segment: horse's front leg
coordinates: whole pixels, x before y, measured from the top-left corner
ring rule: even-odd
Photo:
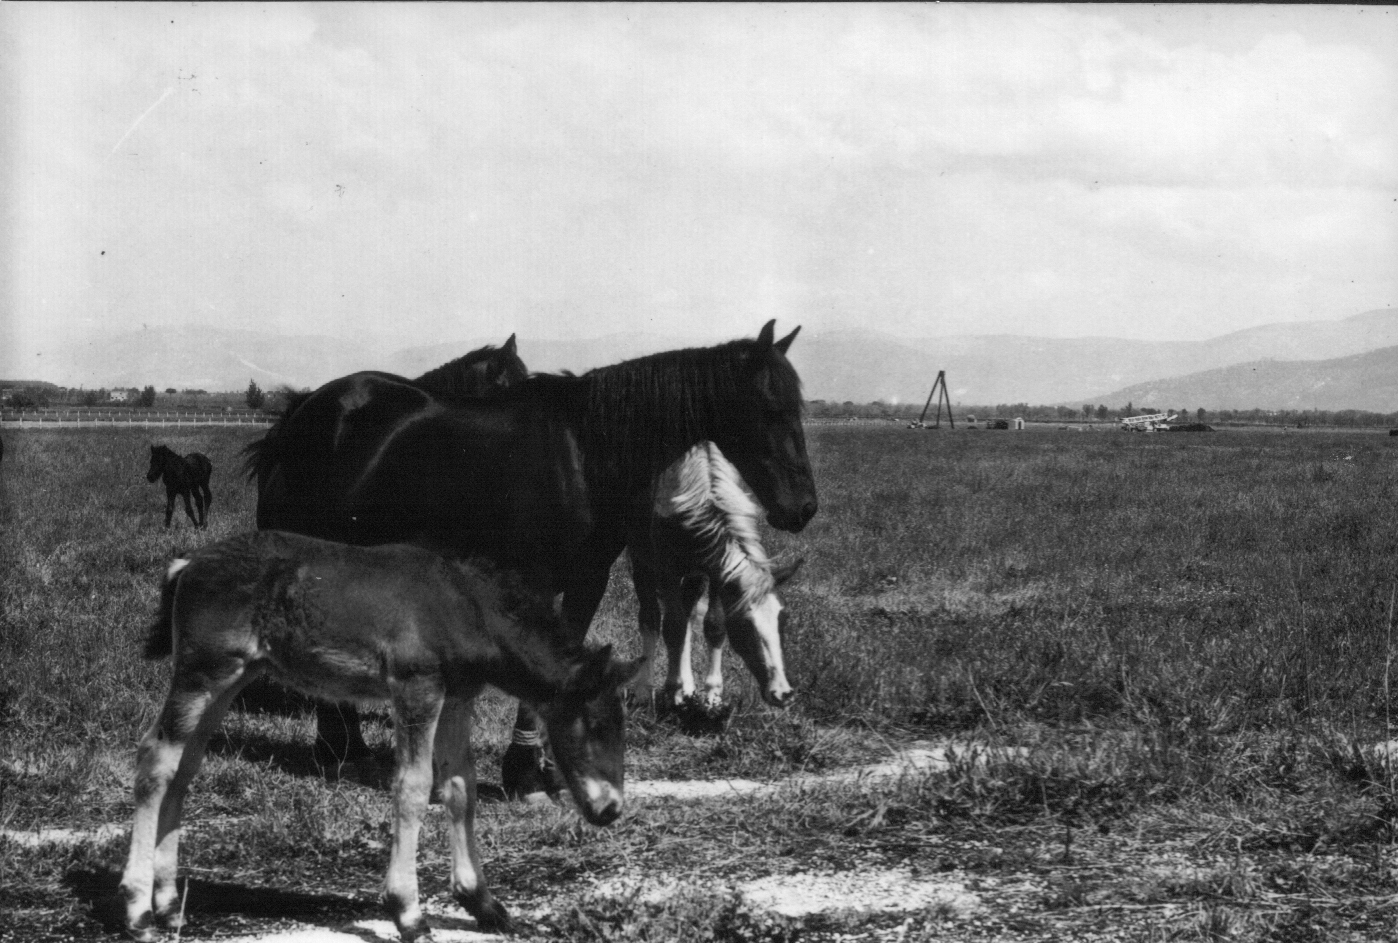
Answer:
[[[399,684],[393,695],[394,740],[396,760],[394,780],[394,830],[385,887],[385,903],[405,943],[430,936],[430,929],[420,908],[416,868],[417,843],[422,820],[429,804],[433,777],[432,760],[433,741],[444,697],[438,680],[432,679]]]
[[[474,831],[476,796],[476,774],[474,754],[471,742],[472,699],[450,696],[446,701],[437,728],[434,751],[437,780],[441,784],[442,798],[450,816],[449,834],[452,868],[450,885],[454,897],[476,920],[481,931],[512,932],[515,928],[505,909],[488,890]]]
[[[176,492],[172,489],[167,487],[167,505],[165,511],[165,518],[164,527],[170,528],[175,505]]]
[[[660,636],[662,623],[661,608],[655,574],[633,561],[633,582],[638,602],[638,622],[642,645],[642,665],[631,685],[631,696],[636,701],[654,708],[653,675],[654,659]]]
[[[563,580],[563,619],[569,642],[582,643],[607,587],[611,567],[624,548],[624,537],[618,534],[597,536],[583,547]],[[511,743],[502,759],[502,785],[509,798],[527,798],[542,794],[554,796],[566,790],[566,785],[542,745],[542,721],[532,709],[521,702]]]

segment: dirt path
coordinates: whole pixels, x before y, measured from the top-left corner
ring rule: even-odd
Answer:
[[[815,871],[778,875],[738,884],[733,888],[747,907],[795,918],[834,911],[899,912],[935,907],[946,913],[967,914],[984,907],[982,899],[954,874],[917,875],[904,868],[873,868],[852,874]],[[884,762],[819,774],[803,774],[770,783],[738,778],[708,781],[637,780],[626,785],[627,798],[669,802],[705,802],[733,796],[765,795],[784,790],[894,779],[912,773],[945,770],[953,761],[955,746],[919,741],[898,749]],[[334,926],[291,925],[250,936],[226,937],[226,943],[357,943],[398,940],[396,929],[388,919],[363,919]],[[691,889],[682,876],[620,872],[580,890],[603,898],[630,898],[653,903]],[[476,932],[473,920],[459,908],[441,901],[422,901],[438,943],[500,940],[499,935]],[[127,824],[110,824],[87,830],[51,828],[28,832],[0,829],[0,836],[30,846],[112,840],[127,833]],[[518,912],[528,921],[548,917],[551,905],[543,904]],[[193,830],[211,823],[191,822]]]

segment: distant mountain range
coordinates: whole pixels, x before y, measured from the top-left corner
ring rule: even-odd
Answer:
[[[1128,402],[1185,408],[1296,408],[1398,410],[1398,338],[1398,309],[1381,309],[1338,320],[1266,325],[1206,340],[1152,342],[1109,338],[1058,339],[1004,335],[959,336],[911,340],[868,330],[803,332],[790,352],[809,398],[843,402],[924,400],[938,370],[945,370],[953,401],[970,405],[1013,403],[1121,406]],[[509,333],[385,352],[383,339],[297,336],[196,326],[136,331],[55,350],[49,379],[68,385],[239,390],[253,380],[263,387],[312,387],[355,370],[377,369],[413,377],[485,343],[501,344]],[[697,339],[653,334],[625,334],[574,342],[518,337],[519,353],[533,371],[579,371],[656,351],[700,344]]]

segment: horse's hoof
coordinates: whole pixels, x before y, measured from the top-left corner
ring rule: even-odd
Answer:
[[[476,921],[478,930],[482,932],[494,932],[504,934],[512,934],[517,932],[518,928],[502,905],[492,897],[488,897],[482,903],[474,904],[462,898],[460,902]]]
[[[502,785],[507,797],[512,800],[523,799],[535,793],[557,794],[567,788],[556,768],[546,762],[541,748],[510,744],[502,760]]]
[[[431,928],[425,921],[411,927],[399,927],[400,939],[406,943],[432,943],[433,939]]]

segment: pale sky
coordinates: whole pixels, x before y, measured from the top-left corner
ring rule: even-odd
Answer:
[[[942,4],[768,5],[142,4],[0,3],[0,374],[41,378],[42,355],[98,331],[197,323],[299,334],[380,335],[393,348],[476,337],[567,338],[640,331],[717,339],[752,335],[766,318],[815,330],[863,326],[910,338],[983,333],[1197,339],[1269,322],[1338,318],[1398,303],[1398,15],[1394,7]]]

